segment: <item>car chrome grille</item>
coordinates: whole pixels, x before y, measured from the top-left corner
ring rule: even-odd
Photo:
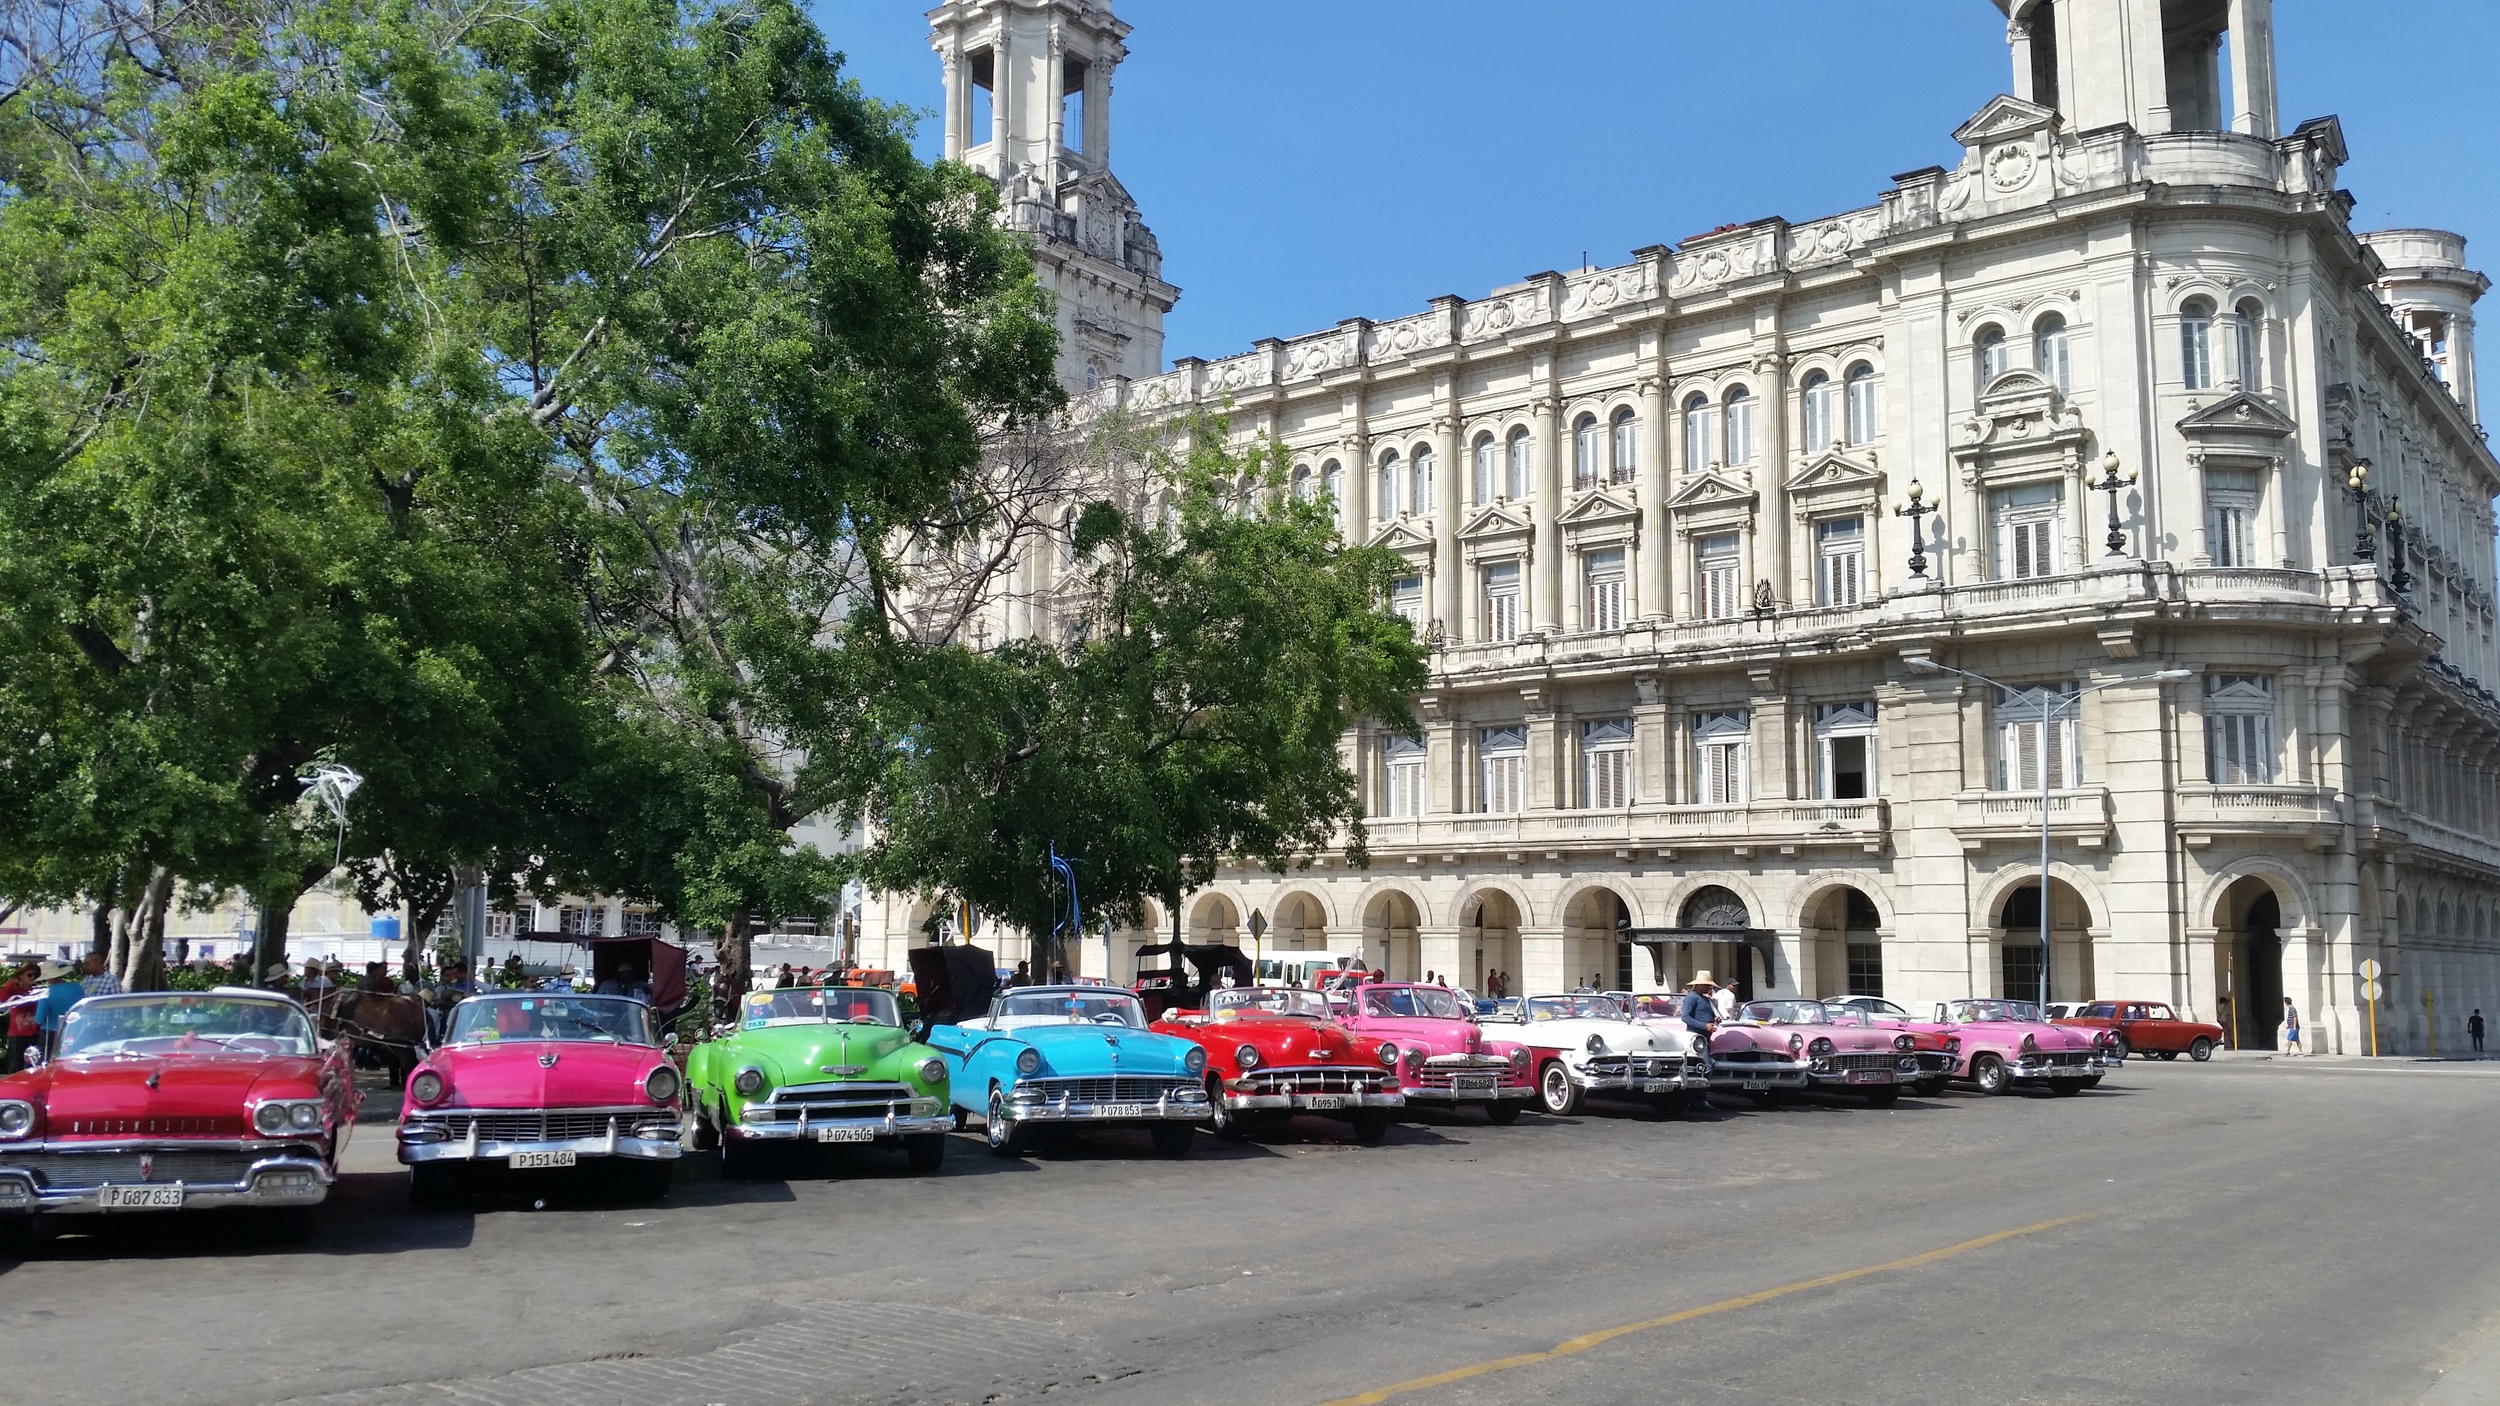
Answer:
[[[2059,1051],[2055,1052],[2037,1052],[2023,1055],[2023,1063],[2036,1066],[2065,1067],[2088,1067],[2096,1061],[2094,1055],[2087,1051]]]
[[[1388,1078],[1387,1072],[1344,1067],[1308,1067],[1257,1071],[1245,1077],[1254,1094],[1370,1094],[1384,1092]]]
[[[612,1120],[619,1124],[620,1132],[630,1134],[632,1120],[668,1116],[668,1110],[654,1106],[642,1109],[556,1110],[510,1110],[429,1112],[411,1115],[403,1120],[406,1128],[431,1128],[443,1131],[449,1140],[466,1140],[473,1125],[480,1141],[553,1141],[607,1137]]]
[[[1022,1079],[1017,1083],[1013,1094],[1020,1100],[1030,1099],[1048,1102],[1066,1100],[1095,1103],[1120,1102],[1153,1102],[1195,1087],[1195,1081],[1184,1077],[1117,1076],[1092,1078],[1054,1077]]]
[[[1795,1056],[1785,1052],[1777,1052],[1754,1048],[1712,1054],[1712,1060],[1718,1064],[1781,1063],[1792,1062]]]
[[[161,1136],[243,1138],[251,1135],[241,1114],[229,1117],[145,1118],[68,1120],[52,1125],[55,1136],[134,1137]]]
[[[51,1188],[85,1188],[105,1184],[174,1183],[233,1185],[243,1181],[253,1163],[276,1154],[273,1149],[257,1151],[169,1151],[147,1152],[120,1150],[107,1153],[34,1152],[23,1154],[0,1153],[0,1167],[30,1171],[40,1186]],[[153,1158],[146,1176],[142,1174],[142,1157]]]
[[[1825,1062],[1833,1069],[1841,1071],[1860,1070],[1880,1070],[1897,1069],[1900,1056],[1896,1053],[1863,1053],[1829,1056]]]
[[[1670,1078],[1685,1073],[1686,1061],[1684,1056],[1659,1052],[1645,1052],[1640,1054],[1595,1056],[1586,1061],[1588,1072],[1597,1077]]]
[[[1444,1056],[1426,1063],[1421,1070],[1406,1077],[1405,1082],[1424,1088],[1450,1088],[1459,1077],[1481,1081],[1489,1078],[1497,1084],[1509,1080],[1512,1072],[1507,1060],[1490,1056]]]
[[[811,1120],[836,1119],[879,1119],[891,1116],[912,1116],[917,1095],[905,1083],[860,1081],[786,1086],[775,1090],[768,1101],[745,1104],[739,1120],[749,1125],[792,1121],[804,1117]]]

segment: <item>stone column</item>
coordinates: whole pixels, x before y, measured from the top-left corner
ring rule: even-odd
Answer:
[[[965,80],[960,41],[955,41],[942,53],[942,70],[946,105],[944,116],[944,153],[947,160],[960,160],[964,152],[968,84]]]
[[[1055,194],[1061,178],[1062,156],[1065,149],[1064,113],[1065,99],[1065,60],[1064,41],[1061,32],[1054,26],[1049,36],[1045,89],[1048,106],[1047,119],[1047,147],[1043,161],[1049,189]]]
[[[1085,154],[1097,170],[1110,170],[1109,146],[1111,131],[1110,111],[1112,91],[1111,72],[1112,66],[1108,61],[1089,66],[1089,86],[1085,113],[1089,129]]]
[[[1010,92],[1013,57],[1009,27],[1002,21],[994,31],[992,45],[992,141],[994,157],[1003,178],[1009,156],[1008,144],[1011,104]]]
[[[1787,441],[1788,406],[1786,357],[1776,351],[1757,364],[1763,392],[1759,415],[1764,435],[1755,464],[1755,485],[1762,508],[1757,515],[1769,568],[1756,576],[1771,581],[1784,609],[1811,602],[1811,595],[1796,594],[1786,482],[1788,464]]]
[[[1660,349],[1653,373],[1640,384],[1650,436],[1636,481],[1636,498],[1640,514],[1638,546],[1638,616],[1645,619],[1665,619],[1670,615],[1670,542],[1666,506],[1670,480],[1669,451],[1675,440],[1670,421],[1662,334],[1652,333]]]
[[[1520,947],[1518,993],[1524,995],[1569,990],[1576,982],[1569,969],[1565,928],[1559,926],[1521,927],[1518,931]]]
[[[1453,927],[1427,927],[1418,929],[1418,947],[1420,955],[1420,971],[1436,971],[1446,983],[1468,984],[1472,962],[1472,931]]]
[[[1533,565],[1532,609],[1533,629],[1542,634],[1558,634],[1561,627],[1562,555],[1559,522],[1564,496],[1560,467],[1564,453],[1558,390],[1549,380],[1533,408],[1537,423],[1537,492]],[[1552,353],[1544,353],[1544,370],[1552,375]]]
[[[2274,75],[2272,69],[2271,0],[2229,0],[2227,23],[2230,39],[2230,81],[2234,111],[2226,116],[2231,131],[2267,140],[2277,138]]]

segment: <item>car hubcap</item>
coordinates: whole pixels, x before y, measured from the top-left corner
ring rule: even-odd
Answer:
[[[1008,1130],[1003,1097],[994,1089],[989,1100],[986,1122],[987,1139],[992,1147],[1003,1146],[1007,1140]]]
[[[1568,1094],[1568,1077],[1559,1067],[1549,1068],[1545,1077],[1543,1090],[1544,1100],[1550,1108],[1559,1109],[1566,1105]]]

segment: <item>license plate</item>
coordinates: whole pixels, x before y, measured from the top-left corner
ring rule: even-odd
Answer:
[[[1741,1082],[1741,1090],[1746,1091],[1767,1091],[1770,1086],[1767,1080],[1747,1080]]]
[[[1340,1109],[1346,1106],[1346,1100],[1340,1096],[1313,1096],[1308,1099],[1307,1106],[1313,1110],[1331,1110]]]
[[[1672,1081],[1662,1080],[1646,1080],[1641,1082],[1641,1091],[1645,1093],[1665,1093],[1673,1091],[1674,1087]]]
[[[514,1169],[570,1167],[577,1165],[577,1153],[569,1151],[517,1152],[510,1155],[509,1164]]]
[[[871,1127],[822,1127],[813,1129],[814,1140],[820,1143],[867,1143],[875,1140],[877,1130]]]
[[[178,1209],[183,1205],[184,1188],[180,1186],[108,1186],[100,1187],[97,1204],[103,1209]]]
[[[1892,1082],[1892,1077],[1889,1071],[1873,1070],[1856,1070],[1847,1072],[1846,1082],[1853,1084],[1879,1084]]]
[[[1136,1103],[1097,1104],[1095,1109],[1097,1116],[1105,1118],[1140,1118],[1146,1116],[1149,1110],[1147,1105]]]
[[[1460,1077],[1453,1080],[1453,1087],[1455,1092],[1491,1092],[1495,1086],[1495,1082],[1490,1076],[1485,1077]]]

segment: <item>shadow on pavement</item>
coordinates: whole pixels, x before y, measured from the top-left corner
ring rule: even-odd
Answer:
[[[229,1257],[236,1254],[367,1256],[419,1250],[466,1248],[474,1237],[474,1217],[459,1213],[418,1215],[407,1205],[404,1173],[343,1173],[327,1201],[299,1219],[266,1212],[226,1210],[185,1213],[92,1215],[48,1218],[30,1258],[52,1261],[177,1260],[200,1256]],[[0,1258],[0,1273],[15,1263]]]

